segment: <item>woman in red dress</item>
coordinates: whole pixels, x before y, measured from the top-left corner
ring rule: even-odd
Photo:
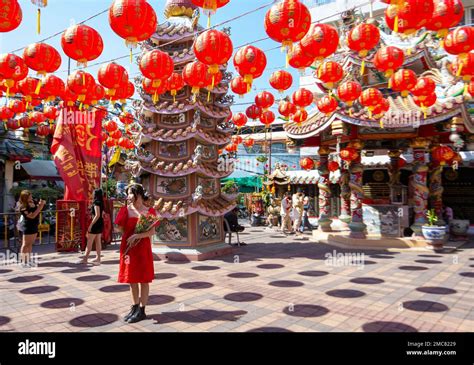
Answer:
[[[129,283],[132,301],[132,306],[130,312],[123,318],[127,323],[134,323],[146,319],[145,308],[149,295],[149,283],[153,281],[154,277],[154,268],[150,237],[154,234],[154,227],[147,232],[138,234],[134,233],[136,226],[141,215],[145,215],[149,213],[156,214],[153,208],[147,208],[144,203],[148,198],[142,186],[138,184],[133,184],[127,188],[127,205],[121,208],[117,215],[115,222],[120,228],[123,233],[120,249],[120,266],[118,282],[123,283]],[[125,255],[128,245],[132,246]]]

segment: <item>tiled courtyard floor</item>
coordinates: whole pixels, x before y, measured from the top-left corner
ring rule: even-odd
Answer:
[[[345,332],[442,331],[474,331],[474,244],[465,245],[455,252],[443,254],[418,251],[391,252],[383,251],[351,251],[312,242],[307,239],[300,240],[263,227],[247,228],[241,237],[248,245],[235,250],[234,255],[203,262],[174,263],[163,261],[155,261],[156,280],[151,284],[150,302],[147,308],[149,319],[135,324],[124,323],[121,318],[128,311],[130,303],[128,286],[116,282],[118,270],[118,246],[113,246],[104,252],[103,263],[100,267],[75,265],[78,254],[42,254],[38,268],[24,269],[18,266],[0,266],[0,331],[65,332],[90,331],[140,331],[144,332],[193,331],[341,331]],[[325,255],[334,251],[347,254],[364,253],[363,265],[329,265]]]

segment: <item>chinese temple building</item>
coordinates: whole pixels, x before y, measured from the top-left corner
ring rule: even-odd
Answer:
[[[314,234],[319,237],[324,232],[334,232],[326,235],[343,245],[350,246],[359,245],[362,240],[375,237],[395,239],[373,240],[368,245],[377,247],[394,245],[400,247],[425,246],[421,233],[421,226],[427,223],[426,213],[428,209],[434,209],[439,222],[443,222],[443,207],[452,207],[455,219],[474,221],[473,157],[474,137],[474,124],[470,111],[470,95],[464,92],[464,84],[450,72],[450,58],[440,51],[440,42],[427,33],[404,41],[381,32],[381,44],[394,45],[404,50],[405,56],[402,68],[413,70],[417,75],[431,78],[436,84],[437,103],[428,108],[419,108],[411,95],[404,96],[392,90],[385,75],[374,67],[372,52],[365,58],[365,62],[355,53],[343,46],[333,59],[343,66],[345,76],[342,81],[358,81],[364,88],[371,87],[379,89],[389,102],[390,110],[377,119],[369,111],[355,104],[350,106],[339,100],[337,109],[329,115],[315,111],[302,123],[288,122],[285,127],[288,137],[305,147],[318,146],[319,161],[316,165],[318,177],[315,181],[319,215],[319,232]],[[354,155],[351,161],[342,161],[340,152],[348,148]],[[448,149],[446,153],[451,155],[450,162],[439,159],[440,147]],[[315,77],[316,86],[323,92],[330,91]]]
[[[210,91],[202,88],[195,101],[190,87],[186,85],[174,96],[167,92],[154,102],[153,98],[140,90],[142,101],[139,106],[137,116],[142,129],[136,161],[127,161],[127,166],[155,200],[155,208],[158,214],[164,218],[153,238],[153,250],[158,256],[169,259],[201,260],[229,253],[232,249],[224,243],[223,216],[235,206],[235,202],[226,199],[221,193],[220,179],[227,177],[232,173],[233,169],[220,160],[218,151],[230,142],[234,126],[228,123],[232,98],[227,96],[230,74],[222,67],[223,80]],[[198,25],[199,13],[196,6],[187,0],[168,0],[165,9],[166,22],[158,26],[156,33],[143,45],[144,51],[158,48],[171,56],[174,62],[175,72],[181,73],[185,65],[194,61],[193,44],[198,31],[203,29]],[[141,85],[141,80],[137,80],[137,85]]]

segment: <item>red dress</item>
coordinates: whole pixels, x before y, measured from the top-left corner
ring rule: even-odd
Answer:
[[[124,231],[121,242],[120,251],[120,264],[118,282],[123,283],[149,283],[153,281],[154,277],[154,265],[150,238],[141,239],[139,243],[128,251],[126,259],[124,256],[127,246],[127,239],[133,234],[138,221],[138,217],[128,217],[128,206],[124,206],[119,211],[115,220],[115,224],[122,227]],[[149,208],[149,213],[156,214],[153,208]]]

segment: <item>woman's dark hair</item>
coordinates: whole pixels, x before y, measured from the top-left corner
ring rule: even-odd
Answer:
[[[93,195],[93,201],[103,201],[103,192],[101,188],[94,190]]]
[[[145,203],[149,199],[149,197],[142,185],[138,184],[132,184],[127,187],[127,193],[131,192],[134,196],[136,200],[140,195]]]

